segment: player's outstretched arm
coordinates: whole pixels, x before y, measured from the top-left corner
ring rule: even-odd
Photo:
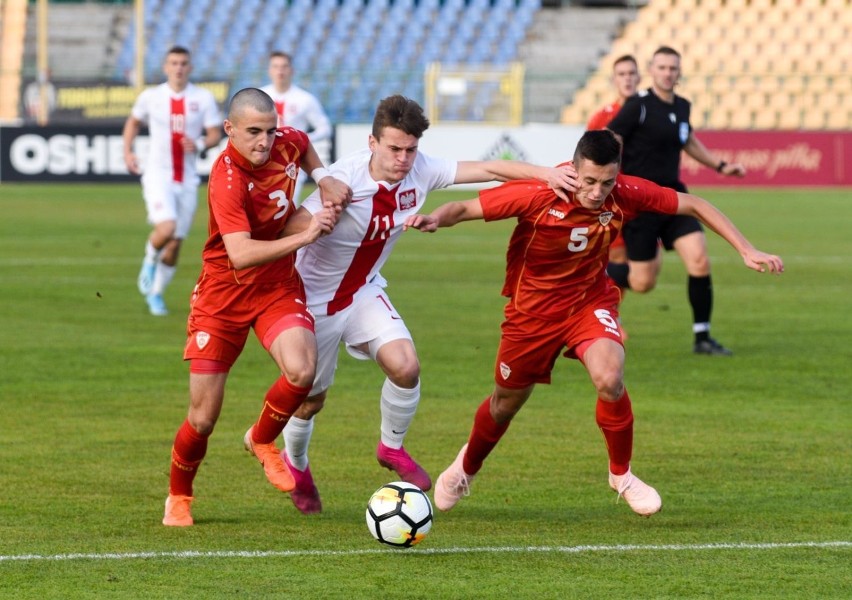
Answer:
[[[290,220],[298,220],[292,227],[289,221],[285,228],[284,236],[275,240],[252,240],[250,232],[236,232],[222,235],[222,237],[228,256],[233,268],[238,270],[260,265],[282,258],[313,242],[321,236],[332,231],[336,220],[336,214],[332,208],[324,208],[314,215],[300,208]]]
[[[416,214],[407,218],[403,225],[403,230],[410,228],[418,229],[423,232],[434,232],[440,227],[450,227],[463,221],[483,219],[483,212],[479,198],[469,200],[445,203],[428,215]]]
[[[694,216],[727,241],[742,256],[746,266],[756,271],[763,272],[767,271],[778,274],[782,273],[784,269],[783,261],[779,256],[766,253],[756,249],[751,243],[726,216],[716,207],[702,198],[690,194],[678,193],[678,208],[677,213]]]
[[[567,164],[557,167],[549,167],[539,166],[520,161],[498,160],[490,161],[459,161],[454,183],[480,183],[492,181],[505,181],[523,179],[535,179],[547,184],[561,199],[568,200],[567,192],[575,192],[578,188],[577,172],[573,165]]]

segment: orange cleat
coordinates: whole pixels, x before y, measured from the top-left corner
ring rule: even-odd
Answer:
[[[262,444],[255,442],[252,438],[253,426],[246,433],[244,437],[244,443],[245,449],[254,455],[263,466],[266,477],[273,486],[284,492],[291,492],[296,486],[294,478],[290,471],[281,458],[279,449],[275,447],[275,443]]]
[[[190,510],[191,504],[194,498],[190,496],[168,494],[165,504],[165,512],[163,520],[163,525],[177,527],[183,527],[192,526],[194,522]]]

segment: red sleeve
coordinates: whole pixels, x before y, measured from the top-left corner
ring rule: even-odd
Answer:
[[[552,202],[556,196],[552,190],[545,184],[537,180],[515,180],[504,183],[497,187],[481,190],[479,194],[479,198],[485,221],[492,221],[515,217],[520,217],[537,213],[541,207]]]
[[[586,129],[590,131],[604,129],[610,121],[613,115],[604,108],[593,114],[589,120]]]
[[[237,169],[226,165],[220,156],[212,169],[208,184],[209,209],[221,235],[237,232],[251,232],[251,227],[246,210],[246,204],[249,200],[245,185],[233,185],[232,177],[241,178],[241,172]],[[230,176],[227,171],[231,171]]]
[[[663,187],[645,179],[633,176],[619,175],[614,192],[617,196],[624,210],[631,218],[640,212],[653,212],[667,214],[676,214],[678,207],[677,193],[674,189]]]

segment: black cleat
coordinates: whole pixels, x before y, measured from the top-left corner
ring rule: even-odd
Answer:
[[[696,354],[724,356],[730,356],[734,353],[720,344],[714,338],[708,338],[708,339],[696,342],[692,351]]]

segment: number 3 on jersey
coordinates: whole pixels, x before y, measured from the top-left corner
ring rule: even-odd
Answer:
[[[276,201],[276,205],[283,209],[277,212],[276,212],[273,218],[277,220],[283,218],[287,213],[290,207],[290,203],[284,191],[280,190],[277,190],[269,194],[269,198]]]

